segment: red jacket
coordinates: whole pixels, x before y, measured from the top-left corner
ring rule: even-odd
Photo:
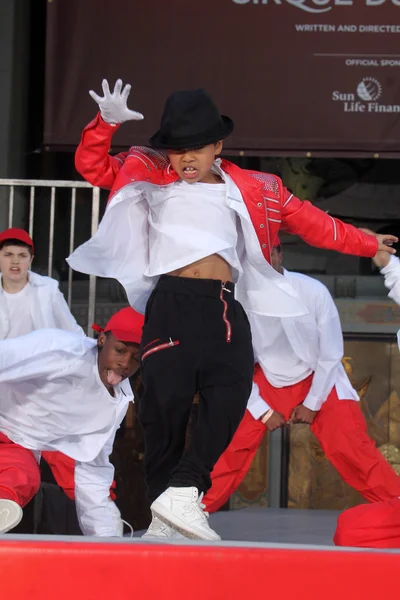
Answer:
[[[365,234],[357,228],[332,217],[306,201],[301,201],[288,191],[277,176],[261,172],[245,170],[226,160],[222,160],[221,167],[232,179],[239,188],[248,210],[265,258],[270,263],[270,253],[279,230],[298,235],[310,245],[343,253],[369,257],[373,257],[378,249],[378,243],[375,237]],[[99,115],[83,130],[81,141],[76,151],[75,160],[76,169],[92,185],[111,190],[110,199],[123,187],[134,181],[144,181],[161,185],[167,185],[179,179],[178,175],[174,172],[165,156],[150,148],[140,147],[132,147],[129,151],[113,156],[109,155],[112,137],[118,128],[104,122]]]

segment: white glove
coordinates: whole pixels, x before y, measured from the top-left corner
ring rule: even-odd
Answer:
[[[104,121],[110,124],[122,123],[131,120],[141,120],[145,118],[141,113],[130,110],[127,106],[127,100],[132,86],[127,83],[122,91],[122,82],[121,78],[116,81],[114,89],[112,93],[110,91],[108,82],[105,78],[102,82],[103,97],[99,96],[92,90],[88,91],[90,95],[99,106],[101,115]]]

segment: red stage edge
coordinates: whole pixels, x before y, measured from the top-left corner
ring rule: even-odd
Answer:
[[[298,546],[288,547],[237,543],[212,545],[189,542],[185,545],[144,543],[138,540],[129,540],[109,542],[41,540],[37,538],[19,540],[3,538],[0,544],[0,559],[1,569],[0,582],[1,600],[117,600],[121,599],[156,600],[221,600],[273,598],[281,600],[361,600],[399,597],[400,553],[380,551],[359,551]]]

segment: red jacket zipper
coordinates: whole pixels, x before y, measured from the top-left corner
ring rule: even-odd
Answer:
[[[161,350],[176,346],[180,344],[180,342],[178,341],[173,341],[170,337],[170,341],[166,343],[160,344],[148,350],[142,355],[141,359],[143,362],[145,358],[150,355]]]
[[[223,311],[223,315],[222,317],[225,324],[226,330],[226,342],[230,343],[231,342],[231,338],[232,330],[231,324],[227,316],[228,305],[226,301],[223,296],[223,292],[224,290],[230,293],[232,292],[229,289],[224,287],[226,283],[222,282],[221,281],[221,285],[220,298],[222,302],[224,307]]]

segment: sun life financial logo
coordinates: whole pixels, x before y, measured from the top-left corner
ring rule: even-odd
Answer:
[[[400,113],[400,105],[394,104],[385,104],[377,102],[382,97],[383,90],[382,85],[376,78],[370,77],[365,77],[357,84],[355,92],[344,92],[336,90],[332,92],[332,101],[341,103],[343,107],[343,111],[347,113]]]
[[[358,4],[358,0],[232,0],[233,3],[237,5],[253,5],[276,6],[288,4],[296,8],[309,13],[326,13],[338,7],[340,9],[344,7],[345,11],[350,6]],[[362,3],[367,7],[374,8],[383,4],[392,5],[400,8],[400,0],[362,0]]]
[[[382,87],[380,83],[377,79],[370,77],[364,77],[357,87],[357,94],[360,99],[367,102],[374,101],[378,100],[382,93]]]

